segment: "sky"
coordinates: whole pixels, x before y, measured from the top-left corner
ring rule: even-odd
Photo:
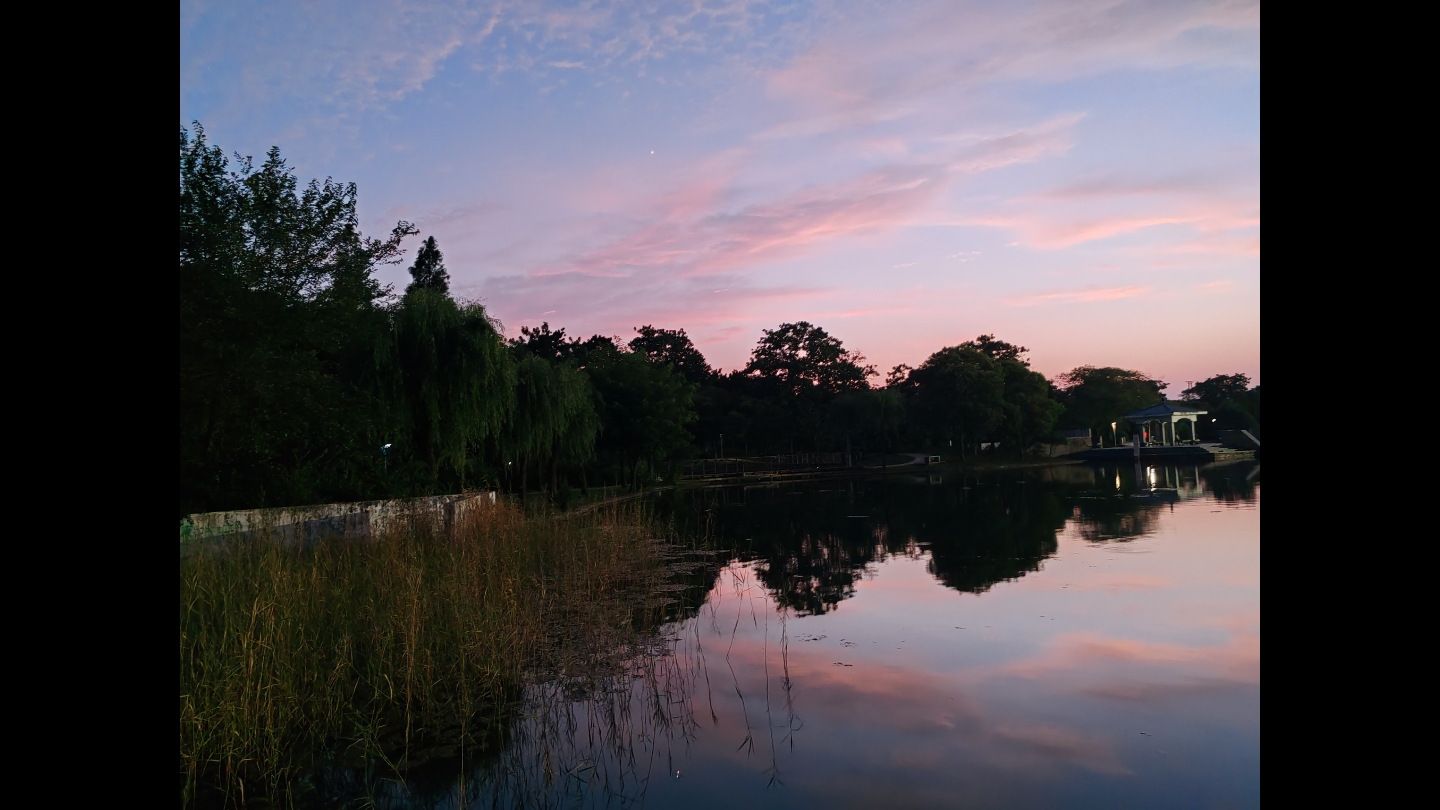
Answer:
[[[1122,366],[1166,380],[1172,398],[1192,380],[1238,372],[1259,383],[1259,3],[1069,0],[1061,2],[567,2],[210,2],[181,2],[180,126],[200,122],[210,142],[231,153],[259,156],[276,145],[298,175],[358,183],[362,229],[377,237],[406,222],[439,241],[456,297],[481,301],[511,335],[545,321],[574,335],[632,336],[637,325],[685,329],[713,366],[742,367],[763,329],[802,320],[817,324],[885,371],[985,333],[1028,347],[1033,368],[1051,377],[1080,365]],[[402,291],[412,257],[378,274]]]

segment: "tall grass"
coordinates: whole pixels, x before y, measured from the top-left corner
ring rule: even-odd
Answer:
[[[303,804],[316,770],[339,762],[401,775],[434,760],[473,762],[494,754],[529,669],[543,661],[556,670],[582,671],[599,649],[615,649],[666,611],[663,556],[653,521],[637,508],[608,507],[566,518],[532,517],[504,504],[483,511],[449,534],[419,523],[368,543],[335,539],[303,552],[256,542],[203,552],[180,561],[180,758],[182,806]]]

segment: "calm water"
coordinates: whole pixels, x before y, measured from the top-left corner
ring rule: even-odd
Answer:
[[[964,476],[949,474],[694,492],[666,495],[658,506],[688,528],[705,527],[729,552],[690,578],[693,611],[664,629],[660,652],[637,656],[622,674],[602,683],[533,686],[507,752],[437,804],[683,808],[784,807],[1251,807],[1259,804],[1260,612],[1259,467],[1253,464],[1141,469],[1128,468],[1060,467]]]

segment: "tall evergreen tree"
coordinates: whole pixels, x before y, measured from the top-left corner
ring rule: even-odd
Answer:
[[[432,235],[423,242],[417,253],[416,261],[409,270],[414,280],[407,288],[407,292],[419,289],[427,289],[448,292],[449,276],[443,264],[443,255],[439,249],[436,238]]]

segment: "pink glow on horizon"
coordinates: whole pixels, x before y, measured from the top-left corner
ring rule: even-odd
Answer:
[[[478,299],[513,330],[545,320],[573,335],[627,335],[641,323],[687,330],[716,367],[741,367],[763,329],[803,319],[819,324],[882,367],[919,363],[933,351],[987,333],[1031,347],[1035,367],[1050,376],[1083,363],[1135,368],[1174,382],[1239,371],[1259,382],[1259,5],[1251,0],[1037,2],[1019,5],[904,1],[882,7],[797,6],[778,16],[763,7],[673,3],[642,7],[599,0],[579,9],[542,0],[481,10],[452,0],[394,6],[358,0],[342,13],[324,6],[276,4],[261,16],[212,5],[182,3],[181,123],[200,118],[215,143],[251,155],[277,143],[301,175],[358,181],[365,232],[379,234],[405,218],[440,240],[457,295]],[[382,269],[380,280],[402,289],[408,280],[403,265]]]

